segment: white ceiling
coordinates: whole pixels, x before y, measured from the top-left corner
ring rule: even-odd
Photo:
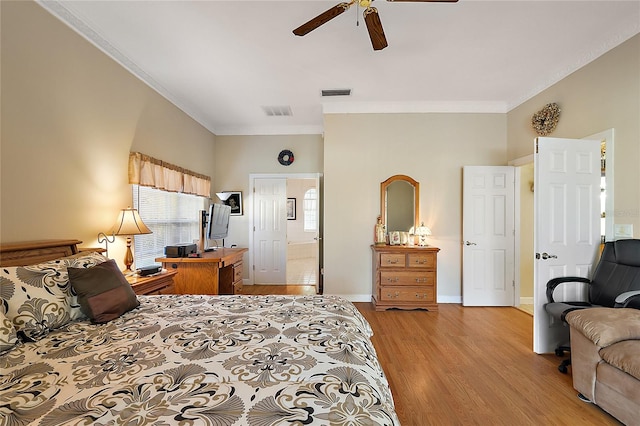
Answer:
[[[389,45],[382,51],[373,51],[361,13],[356,6],[303,37],[294,36],[291,30],[340,2],[301,0],[279,1],[183,1],[96,1],[38,0],[41,5],[55,14],[212,132],[219,135],[322,133],[323,113],[396,112],[506,112],[626,40],[640,32],[640,0],[612,1],[583,1],[461,0],[457,3],[408,3],[375,1]],[[268,117],[262,108],[289,106],[293,114],[289,117]],[[321,89],[353,89],[350,97],[321,98]]]

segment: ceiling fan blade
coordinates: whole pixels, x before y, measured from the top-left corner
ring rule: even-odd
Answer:
[[[331,8],[314,18],[297,28],[293,30],[294,35],[303,36],[315,29],[326,23],[332,19],[345,12],[353,3],[353,1],[349,3],[344,2],[337,5]]]
[[[364,17],[369,34],[372,45],[374,50],[381,50],[388,46],[387,42],[381,22],[378,13],[377,9],[374,7],[368,7],[364,12]]]

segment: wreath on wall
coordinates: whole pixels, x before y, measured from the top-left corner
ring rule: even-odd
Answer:
[[[532,118],[532,126],[536,133],[541,136],[545,136],[548,135],[554,131],[559,120],[560,112],[561,111],[559,105],[555,103],[548,104],[542,109],[534,114]]]
[[[278,160],[281,165],[288,166],[294,162],[294,156],[292,151],[287,149],[285,149],[280,152],[278,156]]]

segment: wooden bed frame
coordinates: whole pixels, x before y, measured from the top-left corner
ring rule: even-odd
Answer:
[[[0,244],[0,266],[24,266],[43,262],[75,254],[79,252],[78,245],[83,241],[72,239],[51,239],[49,240],[41,240]]]

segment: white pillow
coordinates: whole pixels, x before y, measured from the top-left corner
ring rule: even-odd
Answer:
[[[5,267],[0,269],[0,291],[7,304],[6,315],[11,321],[19,336],[24,337],[28,340],[36,340],[47,335],[50,331],[58,328],[72,321],[83,317],[77,298],[69,282],[67,267],[87,268],[103,262],[109,259],[98,253],[81,253],[75,255],[35,265],[12,267]]]

